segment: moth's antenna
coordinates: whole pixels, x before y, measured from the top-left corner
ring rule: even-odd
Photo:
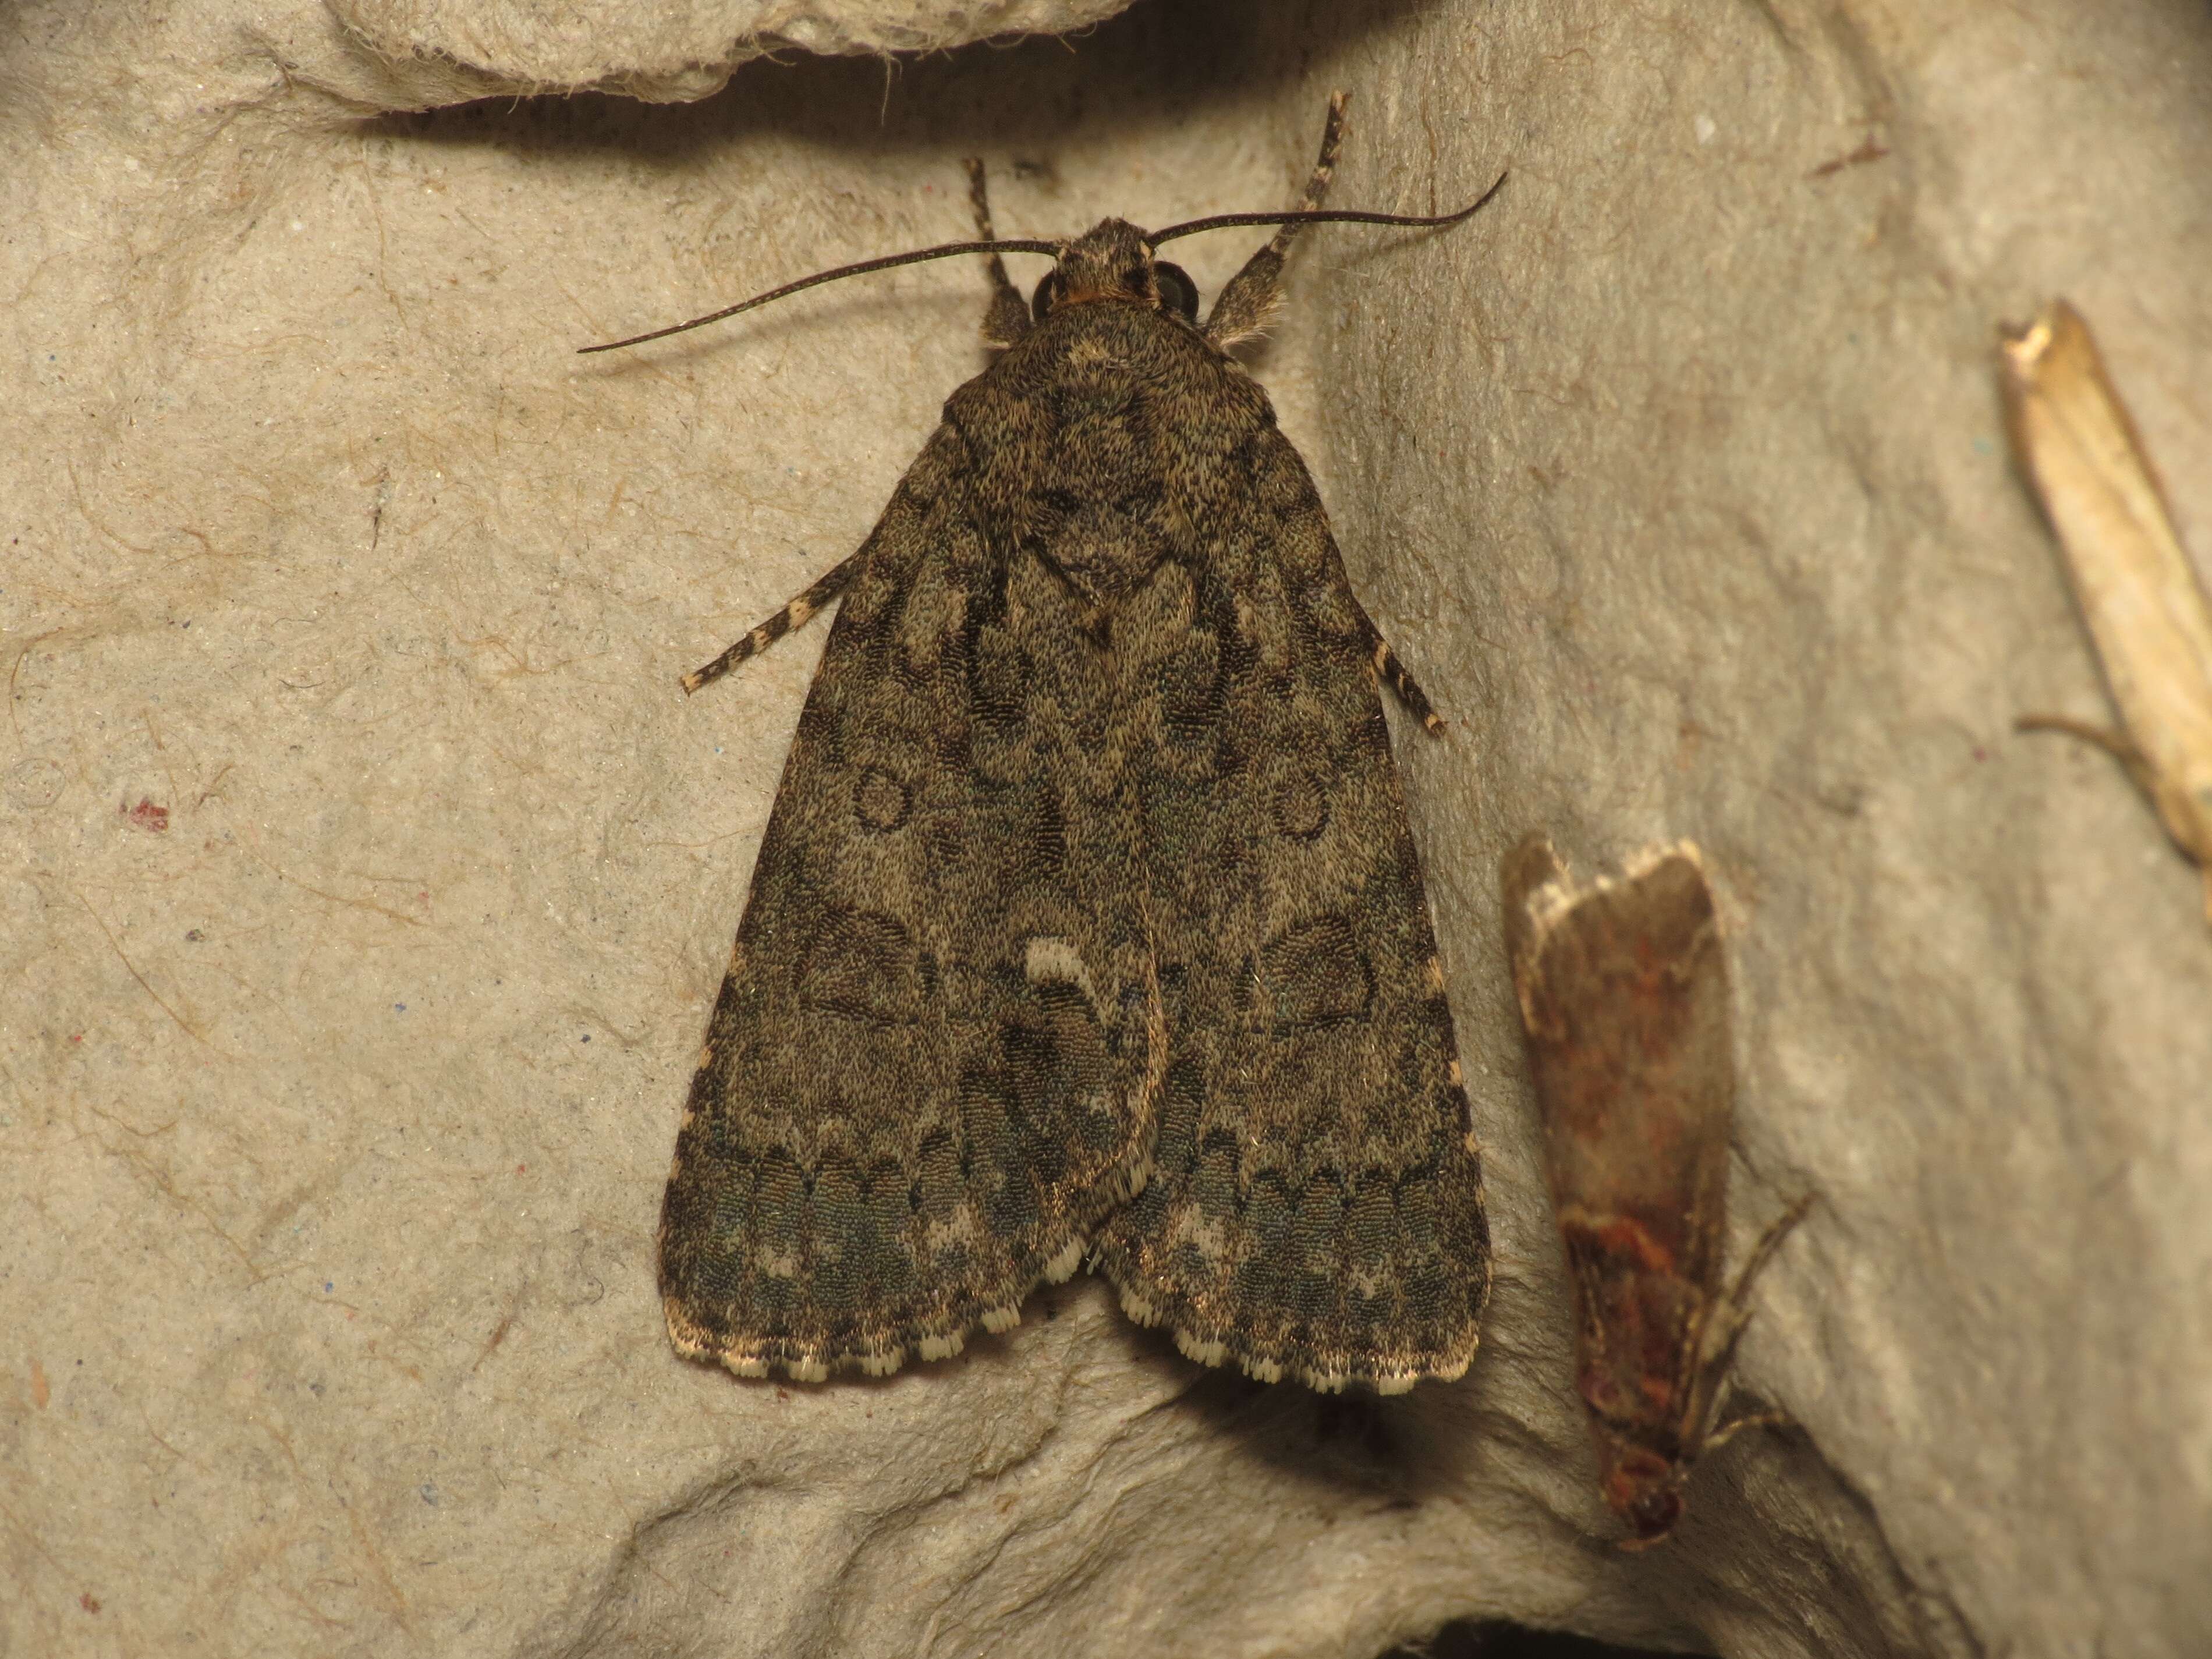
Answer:
[[[1350,210],[1333,210],[1231,213],[1191,221],[1149,234],[1145,240],[1153,246],[1177,238],[1221,228],[1247,226],[1304,224],[1326,222],[1351,222],[1412,228],[1442,228],[1462,222],[1487,204],[1499,191],[1508,175],[1504,172],[1474,204],[1451,214],[1430,216],[1415,216]]]
[[[946,258],[980,253],[1034,252],[1058,258],[1065,245],[1039,239],[999,239],[956,242],[871,259],[818,272],[697,318],[616,341],[580,348],[579,356],[623,349],[700,328],[817,286],[850,276]],[[1447,216],[1416,216],[1347,210],[1233,213],[1188,222],[1147,235],[1146,241],[1155,246],[1168,240],[1206,231],[1233,227],[1323,222],[1352,222],[1409,228],[1443,228],[1462,222],[1488,203],[1503,185],[1507,175],[1502,173],[1493,185],[1471,205]]]
[[[970,253],[1036,252],[1058,257],[1063,249],[1060,243],[1034,239],[1002,239],[957,242],[886,256],[821,271],[700,317],[620,340],[578,349],[580,356],[621,349],[693,330],[765,305],[805,289],[847,277],[900,266]]]

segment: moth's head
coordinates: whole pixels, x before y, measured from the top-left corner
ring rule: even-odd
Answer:
[[[1650,1449],[1616,1441],[1601,1432],[1601,1460],[1603,1466],[1603,1492],[1609,1506],[1631,1527],[1635,1537],[1623,1541],[1622,1547],[1634,1551],[1659,1542],[1668,1535],[1682,1513],[1681,1490],[1687,1468],[1680,1459],[1662,1458]]]
[[[1143,306],[1195,323],[1198,298],[1194,283],[1178,265],[1157,258],[1142,229],[1119,219],[1109,217],[1061,249],[1054,269],[1039,283],[1032,300],[1032,313],[1040,321],[1053,311],[1069,305],[1109,301]]]

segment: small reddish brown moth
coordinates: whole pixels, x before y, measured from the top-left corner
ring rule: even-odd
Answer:
[[[1768,1229],[1732,1285],[1721,1291],[1734,1084],[1727,969],[1711,894],[1697,848],[1686,842],[1650,849],[1630,862],[1625,878],[1576,891],[1546,836],[1532,834],[1506,858],[1502,870],[1507,938],[1533,1079],[1546,1123],[1547,1173],[1568,1261],[1577,1319],[1577,1382],[1598,1454],[1605,1500],[1635,1532],[1626,1547],[1644,1547],[1666,1538],[1682,1513],[1682,1490],[1696,1459],[1743,1428],[1780,1419],[1750,1415],[1716,1426],[1753,1279],[1810,1201],[1802,1199]]]

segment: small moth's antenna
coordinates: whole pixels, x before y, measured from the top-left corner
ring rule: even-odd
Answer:
[[[952,243],[871,259],[818,272],[700,317],[620,340],[578,349],[580,356],[617,349],[694,330],[757,307],[796,293],[839,279],[896,267],[971,253],[1035,252],[1059,257],[1063,245],[1037,239],[1002,239]]]
[[[1191,221],[1149,234],[1145,240],[1153,246],[1176,238],[1222,228],[1251,226],[1349,222],[1410,228],[1443,228],[1461,222],[1486,205],[1500,191],[1509,174],[1504,172],[1474,203],[1451,214],[1429,216],[1402,216],[1352,210],[1328,210],[1231,213]]]

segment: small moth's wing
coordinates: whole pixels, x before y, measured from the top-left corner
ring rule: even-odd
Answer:
[[[1006,554],[981,528],[967,447],[950,426],[941,428],[905,477],[866,548],[801,716],[679,1133],[660,1230],[661,1288],[676,1347],[750,1376],[775,1368],[808,1381],[848,1364],[875,1374],[956,1351],[971,1327],[1003,1328],[1036,1282],[1070,1273],[1103,1215],[1128,1194],[1152,1133],[1157,994],[1143,944],[1142,896],[1113,799],[1079,811],[1062,798],[1085,709],[1048,730],[1018,719],[1028,687],[1008,629]],[[1071,702],[1105,696],[1097,684],[1074,684]]]
[[[2134,753],[2130,772],[2149,795],[2175,843],[2206,869],[2206,915],[2212,920],[2212,602],[2177,533],[2158,477],[2084,319],[2061,299],[2003,346],[2002,381],[2013,447],[2061,543],[2069,576]],[[2038,720],[2033,724],[2079,730],[2067,722]]]
[[[1508,859],[1504,878],[1509,940],[1533,1077],[1545,1121],[1547,1165],[1577,1304],[1577,1385],[1589,1411],[1607,1500],[1647,1540],[1663,1536],[1678,1513],[1680,1480],[1702,1445],[1714,1378],[1705,1354],[1705,1330],[1719,1297],[1734,1082],[1726,964],[1710,888],[1695,847],[1656,848],[1632,863],[1626,878],[1574,891],[1541,841],[1532,838]]]
[[[1419,865],[1374,672],[1374,647],[1306,469],[1242,372],[1217,357],[1206,365],[1222,384],[1196,399],[1176,429],[1198,464],[1171,481],[1169,518],[1195,524],[1182,612],[1156,617],[1157,643],[1124,636],[1124,649],[1154,659],[1154,742],[1139,752],[1153,931],[1168,1024],[1168,1067],[1149,1185],[1109,1225],[1099,1253],[1133,1317],[1169,1324],[1191,1356],[1330,1390],[1354,1382],[1389,1392],[1463,1372],[1473,1356],[1492,1270],[1477,1154]]]

